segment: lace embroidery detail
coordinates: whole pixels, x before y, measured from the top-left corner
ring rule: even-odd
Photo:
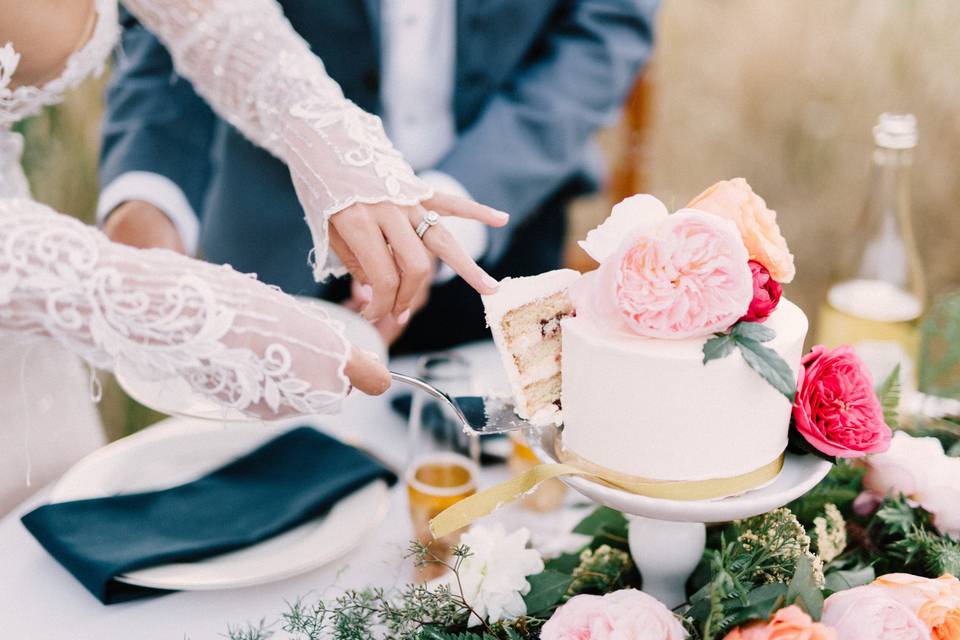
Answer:
[[[414,205],[434,195],[431,189],[418,178],[389,141],[379,118],[367,113],[345,98],[339,85],[328,76],[323,65],[288,22],[276,0],[127,0],[126,6],[167,45],[179,73],[192,81],[196,89],[222,116],[254,142],[288,163],[314,242],[314,276],[320,281],[335,270],[328,264],[328,218],[355,203],[391,202],[401,205]]]
[[[261,417],[336,412],[350,387],[343,371],[351,348],[343,337],[342,326],[312,304],[298,301],[228,267],[203,264],[163,250],[141,251],[110,243],[97,231],[30,200],[0,199],[0,331],[52,337],[95,367],[110,369],[125,364],[149,380],[183,376],[196,390],[234,408]]]
[[[66,92],[78,85],[90,75],[102,72],[106,61],[119,36],[119,30],[116,0],[96,0],[97,21],[92,35],[86,44],[70,56],[61,75],[41,87],[23,86],[9,88],[10,80],[19,61],[19,56],[8,42],[0,52],[0,97],[0,127],[4,127],[37,113],[45,106],[59,103]]]

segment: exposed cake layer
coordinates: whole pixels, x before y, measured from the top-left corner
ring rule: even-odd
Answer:
[[[786,448],[791,408],[790,402],[746,364],[739,352],[703,365],[702,348],[705,338],[686,340],[658,340],[612,333],[583,314],[563,321],[562,366],[563,443],[567,449],[596,464],[628,475],[664,480],[697,480],[746,474],[774,460]],[[796,374],[808,325],[806,317],[797,306],[783,298],[776,312],[765,322],[778,336],[766,345],[779,353]]]
[[[544,424],[554,421],[559,407],[561,358],[560,322],[573,314],[573,304],[565,291],[581,274],[571,270],[558,270],[537,276],[504,280],[495,294],[484,297],[487,320],[501,356],[515,398],[517,413],[522,417],[538,424]]]

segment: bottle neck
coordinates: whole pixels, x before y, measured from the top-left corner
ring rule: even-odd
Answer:
[[[892,149],[881,147],[875,147],[873,155],[870,189],[866,213],[875,223],[880,218],[890,218],[898,226],[909,225],[910,201],[910,176],[913,160],[913,149]]]

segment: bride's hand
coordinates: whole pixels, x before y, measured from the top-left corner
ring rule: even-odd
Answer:
[[[389,372],[379,360],[355,346],[351,352],[351,356],[346,365],[345,372],[353,387],[368,395],[379,395],[383,393],[389,388],[391,381]]]
[[[440,215],[474,219],[494,227],[504,226],[510,218],[507,214],[464,198],[438,193],[421,205],[401,206],[387,202],[376,204],[356,204],[330,217],[330,246],[357,281],[372,286],[372,299],[362,312],[368,320],[375,322],[390,314],[399,317],[409,310],[418,291],[427,285],[434,272],[434,257],[444,261],[480,294],[494,293],[498,283],[476,263],[441,223],[428,228],[420,239],[414,230],[431,211]]]

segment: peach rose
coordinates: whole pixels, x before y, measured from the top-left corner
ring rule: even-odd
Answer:
[[[624,332],[647,337],[679,339],[703,336],[727,329],[746,313],[753,295],[753,283],[745,248],[731,222],[698,211],[686,209],[670,215],[652,228],[642,230],[622,241],[618,251],[601,264],[594,277],[586,278],[573,294],[579,311],[584,305],[607,325]],[[587,305],[582,304],[586,287]]]
[[[575,596],[557,610],[543,626],[540,638],[544,640],[681,640],[688,636],[677,618],[658,600],[640,591],[630,589],[617,591],[600,596],[585,594]]]
[[[776,220],[776,212],[767,208],[765,201],[755,193],[743,177],[718,182],[692,200],[686,207],[704,211],[726,218],[735,222],[749,253],[749,258],[762,264],[770,273],[774,280],[781,283],[790,283],[795,275],[794,259],[780,230]]]
[[[824,624],[814,622],[811,617],[796,605],[792,605],[777,611],[768,622],[756,622],[735,629],[726,635],[725,640],[840,640],[835,630]]]
[[[901,573],[883,575],[876,579],[870,586],[882,591],[887,597],[894,599],[913,611],[931,629],[933,638],[940,639],[960,640],[960,581],[948,574],[936,579],[932,579]]]
[[[886,594],[884,590],[873,585],[866,585],[834,593],[825,601],[822,622],[836,629],[840,640],[927,640],[931,637],[928,627],[911,608]]]

